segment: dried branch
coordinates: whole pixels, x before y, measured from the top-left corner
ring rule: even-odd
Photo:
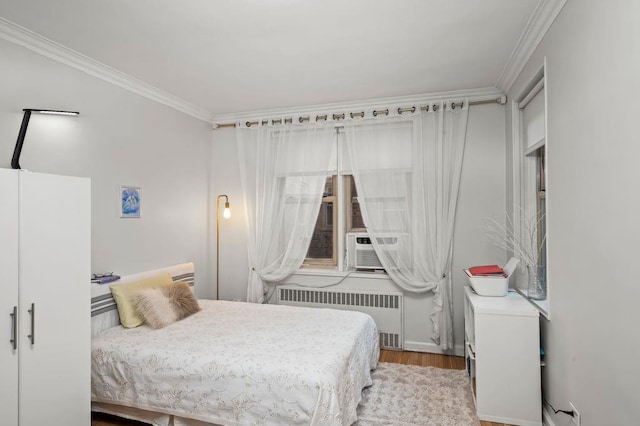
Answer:
[[[524,218],[522,221],[522,231],[519,237],[515,231],[517,229],[511,217],[508,214],[504,224],[493,218],[488,218],[482,228],[490,241],[493,245],[506,250],[511,251],[526,264],[531,265],[535,265],[539,262],[546,239],[546,233],[538,242],[538,228],[544,219],[544,215],[536,214],[533,217],[525,218],[524,211],[520,208],[520,217]]]

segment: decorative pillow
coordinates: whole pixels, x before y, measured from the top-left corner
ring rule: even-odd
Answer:
[[[174,284],[169,273],[162,274],[126,284],[114,284],[110,286],[113,297],[116,303],[121,323],[123,327],[128,328],[136,327],[144,323],[143,319],[138,315],[134,306],[133,297],[140,290],[159,287]]]
[[[162,328],[174,322],[185,318],[199,311],[200,308],[189,286],[185,283],[177,283],[177,284],[150,289],[140,290],[134,297],[134,301],[137,312],[150,327],[155,329]]]
[[[133,298],[136,310],[140,317],[152,328],[157,329],[162,328],[176,321],[177,316],[173,309],[169,300],[164,293],[164,288],[149,288],[151,289],[140,290]],[[173,287],[172,285],[165,288]]]
[[[177,284],[165,287],[162,290],[169,300],[172,308],[176,314],[177,320],[183,319],[201,310],[200,306],[195,298],[191,289],[187,283],[178,283]]]

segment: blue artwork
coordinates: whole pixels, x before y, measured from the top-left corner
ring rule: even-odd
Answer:
[[[122,186],[120,191],[121,195],[121,217],[125,217],[140,218],[140,205],[141,201],[140,188],[134,187],[130,187]]]

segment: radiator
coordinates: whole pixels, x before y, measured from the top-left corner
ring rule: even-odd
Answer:
[[[380,336],[380,347],[390,349],[402,349],[403,345],[403,294],[398,292],[377,292],[358,290],[345,290],[314,288],[310,288],[288,285],[284,285],[277,288],[277,303],[283,305],[350,310],[362,312],[370,315],[376,323]]]

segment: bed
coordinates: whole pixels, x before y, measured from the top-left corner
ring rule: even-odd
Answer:
[[[220,424],[229,425],[320,425],[349,425],[356,421],[356,410],[364,387],[371,385],[371,370],[376,367],[378,356],[378,332],[371,316],[357,312],[223,301],[199,300],[202,311],[162,329],[154,330],[145,325],[127,330],[115,322],[106,287],[95,288],[92,300],[93,329],[92,350],[92,409],[154,424],[159,426]],[[175,281],[193,282],[193,264],[183,264],[157,271],[170,272]],[[158,272],[151,271],[122,279],[123,283]]]

